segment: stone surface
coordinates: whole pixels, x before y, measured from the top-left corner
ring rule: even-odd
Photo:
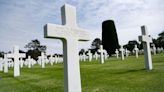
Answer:
[[[7,54],[4,54],[4,73],[8,73],[8,69],[9,65],[8,63],[9,59],[7,58]]]
[[[117,59],[119,56],[119,52],[117,48],[115,52]]]
[[[156,49],[155,44],[152,44],[153,47],[152,47],[154,55],[156,55]]]
[[[121,59],[124,60],[124,49],[122,45],[120,49],[121,53]]]
[[[139,48],[138,50],[137,45],[135,45],[134,49],[136,57],[137,58],[138,58],[138,54]]]
[[[88,50],[89,61],[92,61],[92,54],[90,50]]]
[[[26,59],[28,64],[28,68],[31,68],[32,62],[31,56],[27,56],[29,57]]]
[[[96,61],[98,58],[98,54],[99,53],[95,52],[95,57]]]
[[[3,71],[4,62],[3,58],[0,58],[0,71]]]
[[[20,71],[19,62],[19,58],[25,58],[25,54],[22,53],[21,55],[19,52],[19,47],[18,46],[14,46],[13,54],[7,54],[8,59],[9,58],[13,58],[14,60],[14,77],[20,76]]]
[[[63,43],[63,47],[64,61],[64,91],[67,92],[81,92],[81,85],[80,72],[79,65],[78,48],[78,41],[87,41],[89,40],[89,36],[87,32],[86,32],[82,29],[78,28],[76,24],[76,8],[70,5],[66,4],[61,8],[62,22],[63,25],[59,25],[51,24],[50,23],[46,24],[44,28],[44,32],[45,38],[61,39]]]
[[[100,54],[100,63],[103,64],[104,64],[104,52],[103,47],[104,46],[100,45],[100,49],[98,51]]]
[[[143,26],[141,27],[142,35],[143,36],[139,36],[139,41],[143,42],[144,54],[145,64],[145,68],[149,70],[152,70],[153,69],[152,62],[151,52],[150,47],[150,43],[152,43],[152,37],[149,36],[147,32],[147,30],[145,26]]]
[[[129,51],[127,49],[126,47],[125,52],[126,57],[130,56],[129,55]]]

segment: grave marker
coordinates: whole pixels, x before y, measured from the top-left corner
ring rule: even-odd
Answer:
[[[63,43],[63,47],[64,61],[64,91],[67,92],[81,92],[81,83],[80,74],[79,65],[78,48],[78,41],[88,41],[89,39],[89,35],[84,30],[77,27],[76,22],[76,8],[70,5],[66,4],[61,8],[62,20],[62,24],[64,25],[57,25],[48,23],[44,28],[44,32],[45,38],[61,39]]]
[[[18,46],[14,46],[13,54],[7,54],[8,59],[9,58],[13,58],[14,60],[14,77],[20,76],[20,71],[19,62],[19,58],[25,58],[25,54],[22,53],[21,55],[19,52],[19,47]]]
[[[141,29],[142,32],[142,36],[139,36],[139,41],[143,42],[144,54],[145,64],[145,68],[149,70],[152,70],[153,69],[152,62],[151,52],[150,47],[150,43],[152,43],[152,37],[149,36],[147,30],[145,26],[142,26]]]

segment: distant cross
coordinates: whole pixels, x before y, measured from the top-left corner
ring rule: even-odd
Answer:
[[[138,50],[137,45],[135,45],[134,50],[135,50],[136,58],[138,58],[138,52],[139,48]]]
[[[104,64],[104,52],[103,47],[104,46],[100,45],[100,49],[98,51],[100,54],[100,63],[103,64]]]
[[[28,68],[31,68],[32,62],[31,56],[28,56],[28,59],[26,59],[28,63]]]
[[[125,54],[127,58],[129,56],[129,52],[126,48],[125,50]]]
[[[116,54],[117,59],[119,56],[119,52],[117,48],[115,52]]]
[[[45,68],[45,59],[46,61],[45,57],[45,53],[43,52],[41,52],[41,67],[44,68]]]
[[[83,61],[86,61],[86,56],[84,51],[83,54]]]
[[[11,60],[7,58],[7,54],[4,54],[4,60],[3,58],[4,62],[4,73],[7,73],[8,71],[9,64],[8,61]]]
[[[20,66],[22,69],[24,62],[24,61],[21,57],[20,59]]]
[[[44,30],[45,39],[46,38],[61,39],[63,43],[63,47],[64,61],[64,91],[67,92],[81,92],[81,85],[80,72],[79,65],[78,48],[78,41],[87,41],[89,40],[89,36],[87,32],[86,32],[82,29],[78,28],[76,24],[76,8],[70,5],[66,4],[61,8],[62,22],[63,25],[49,24],[49,23],[45,25]]]
[[[143,42],[144,53],[145,63],[145,68],[149,70],[152,70],[153,66],[152,68],[152,60],[150,47],[150,43],[152,43],[152,37],[149,36],[147,32],[147,30],[145,26],[143,26],[141,27],[142,35],[143,36],[139,36],[139,41]]]
[[[98,59],[98,55],[96,51],[95,53],[95,59],[97,60]]]
[[[3,71],[4,62],[3,58],[0,58],[0,71]]]
[[[18,46],[14,46],[13,54],[7,54],[8,59],[9,58],[13,58],[14,60],[14,77],[20,76],[20,71],[19,62],[19,58],[25,58],[26,55],[24,54],[20,54],[19,51],[19,47]]]
[[[104,50],[104,55],[105,61],[108,57],[108,54],[106,50]]]
[[[90,50],[88,50],[89,60],[90,61],[92,61],[92,54]]]
[[[156,49],[155,44],[152,44],[153,48],[153,52],[155,56],[156,54]]]
[[[50,55],[49,60],[49,61],[51,64],[52,66],[54,62],[55,61],[53,55]]]
[[[124,60],[124,49],[122,45],[120,49],[121,53],[121,59]]]

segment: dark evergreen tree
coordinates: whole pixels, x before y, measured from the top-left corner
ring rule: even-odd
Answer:
[[[40,57],[41,53],[42,52],[46,52],[46,46],[42,45],[41,45],[39,40],[35,39],[36,40],[33,40],[26,45],[25,48],[28,50],[26,54],[28,54],[25,56],[30,56],[36,60],[39,55]]]
[[[113,20],[106,20],[108,21],[104,21],[102,24],[102,44],[104,49],[108,51],[106,52],[110,55],[114,54],[116,49],[120,48],[119,47],[118,39],[115,25]]]

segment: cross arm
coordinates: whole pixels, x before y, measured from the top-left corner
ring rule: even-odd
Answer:
[[[78,27],[73,28],[65,25],[61,25],[51,24],[49,23],[45,25],[44,28],[44,36],[45,38],[49,38],[64,39],[76,37],[79,41],[88,41],[90,38],[88,33],[82,29],[76,28]]]
[[[146,35],[141,35],[143,36],[139,36],[139,41],[145,42],[149,42],[152,43],[152,37],[150,37]]]

